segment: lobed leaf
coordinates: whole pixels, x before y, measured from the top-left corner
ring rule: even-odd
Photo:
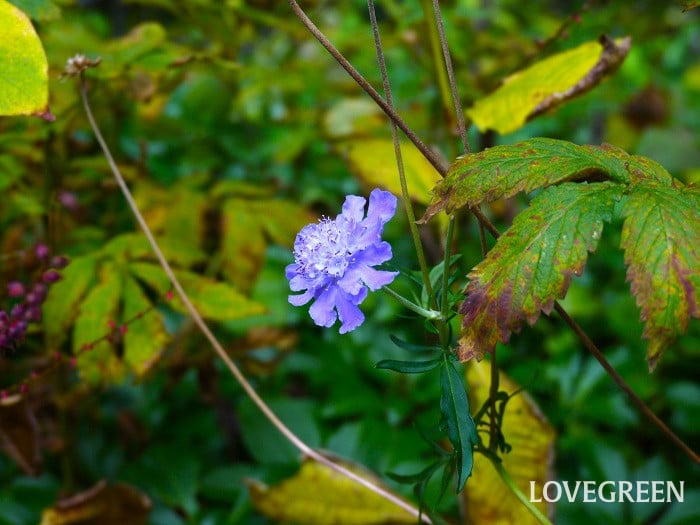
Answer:
[[[607,144],[601,146],[577,145],[567,141],[545,138],[533,138],[516,144],[492,147],[481,152],[460,157],[450,168],[446,177],[435,186],[431,203],[420,222],[425,222],[437,213],[444,210],[449,213],[458,208],[488,202],[564,182],[578,180],[610,180],[622,183],[633,183],[647,181],[654,181],[664,184],[671,184],[672,177],[661,165],[645,157],[628,155],[625,151]]]
[[[629,37],[613,41],[606,37],[601,37],[600,41],[587,42],[575,48],[551,56],[507,77],[495,92],[477,101],[467,114],[481,131],[492,129],[502,134],[510,133],[524,125],[526,121],[559,105],[566,101],[590,90],[608,75],[618,69],[629,51],[631,42]]]
[[[546,189],[532,201],[528,209],[519,214],[508,231],[499,240],[483,261],[474,268],[469,275],[470,281],[465,291],[466,298],[459,310],[464,316],[458,356],[462,362],[475,356],[479,358],[493,349],[498,341],[507,342],[512,331],[519,331],[525,320],[533,325],[542,311],[549,314],[556,299],[564,297],[573,275],[582,273],[588,254],[596,249],[605,222],[611,219],[615,202],[621,198],[622,185],[607,182],[594,184],[567,183]]]
[[[627,279],[631,284],[631,290],[641,311],[641,318],[644,323],[643,337],[649,340],[647,358],[650,370],[654,369],[664,351],[678,336],[686,331],[691,317],[700,318],[700,189],[696,186],[685,186],[678,182],[671,187],[657,184],[642,184],[635,186],[622,202],[622,213],[625,218],[620,245],[624,249],[627,268]]]
[[[441,391],[440,406],[442,416],[447,428],[447,435],[455,451],[457,472],[457,492],[461,491],[472,472],[473,462],[473,446],[479,443],[475,424],[471,416],[467,394],[461,377],[451,360],[442,363],[441,372]]]
[[[42,44],[27,16],[16,7],[4,0],[0,0],[0,71],[0,115],[38,115],[49,120],[53,119],[48,107],[48,64]]]

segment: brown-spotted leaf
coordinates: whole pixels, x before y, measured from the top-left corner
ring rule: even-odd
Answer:
[[[631,290],[641,310],[641,318],[644,323],[643,335],[649,342],[647,357],[649,368],[653,370],[665,349],[681,334],[686,331],[691,317],[700,318],[700,189],[695,185],[687,186],[677,182],[672,186],[653,184],[637,184],[623,201],[622,213],[625,218],[621,241],[627,267],[627,279],[631,284]]]
[[[151,509],[151,502],[148,496],[131,486],[123,483],[109,485],[103,480],[91,488],[72,497],[61,500],[54,506],[45,510],[42,515],[42,520],[39,525],[136,525],[145,524]]]
[[[413,515],[326,466],[311,460],[306,460],[295,475],[273,486],[269,487],[257,481],[248,481],[248,485],[254,507],[262,514],[273,520],[285,523],[302,523],[306,525],[384,525],[415,524],[417,519]],[[358,468],[346,464],[345,466],[376,483],[375,476]]]
[[[503,456],[503,465],[516,484],[525,494],[529,494],[531,480],[541,490],[542,485],[553,478],[555,432],[533,399],[526,392],[521,391],[508,400],[501,429],[506,442],[512,447],[511,451]],[[474,454],[473,482],[468,483],[463,494],[465,504],[467,523],[497,525],[535,525],[539,522],[516,497],[497,473],[490,460],[481,454]],[[467,366],[466,373],[470,404],[477,409],[489,398],[491,364],[487,359],[480,362],[473,361]],[[510,396],[521,387],[499,370],[499,388]],[[545,514],[554,510],[547,507],[546,500],[534,504]]]
[[[532,201],[529,207],[518,215],[509,230],[502,235],[483,261],[468,274],[470,281],[465,291],[466,297],[459,311],[464,315],[458,355],[461,361],[482,357],[484,353],[493,349],[498,341],[507,342],[512,331],[519,331],[525,321],[533,325],[542,312],[549,313],[556,299],[564,297],[573,275],[582,273],[588,254],[596,249],[603,229],[603,223],[611,219],[615,201],[619,200],[622,190],[622,185],[607,182],[593,184],[567,183],[546,189]]]
[[[477,101],[467,114],[481,131],[492,129],[502,134],[510,133],[524,125],[528,120],[588,91],[601,82],[604,78],[618,69],[629,52],[631,41],[629,37],[614,41],[604,36],[600,40],[583,43],[577,47],[548,57],[506,78],[501,86],[491,94]]]
[[[580,180],[598,181],[607,180],[623,183],[630,183],[652,180],[664,184],[671,184],[672,177],[664,168],[654,161],[645,157],[629,155],[625,151],[610,145],[594,146],[588,145],[580,146],[567,141],[545,138],[535,138],[514,144],[493,147],[480,152],[460,157],[450,168],[446,176],[435,186],[431,203],[420,222],[425,222],[442,210],[449,212],[464,206],[471,206],[513,196],[521,192],[527,192],[567,181]]]

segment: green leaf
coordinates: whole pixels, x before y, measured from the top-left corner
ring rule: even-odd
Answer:
[[[451,211],[464,206],[471,206],[513,196],[520,192],[530,192],[536,189],[567,181],[608,179],[623,183],[649,181],[649,180],[671,185],[672,177],[662,166],[648,158],[630,155],[620,149],[610,145],[596,146],[585,145],[581,146],[565,141],[546,138],[534,138],[511,145],[498,146],[461,157],[451,166],[446,177],[435,186],[431,203],[420,222],[425,222],[441,210]]]
[[[264,306],[246,297],[226,283],[218,282],[191,272],[175,270],[175,274],[195,307],[204,318],[222,321],[243,318],[264,313]],[[128,265],[133,275],[142,280],[161,294],[165,294],[170,288],[170,282],[160,266],[155,264],[135,262]],[[170,304],[177,310],[186,314],[187,310],[177,297]]]
[[[78,356],[77,363],[81,379],[92,386],[119,380],[124,377],[125,371],[122,363],[115,354],[111,345],[97,344],[90,350],[82,350],[110,333],[110,321],[116,322],[119,308],[122,277],[115,264],[106,263],[101,266],[99,273],[99,282],[91,289],[82,302],[73,333],[73,353]]]
[[[465,291],[466,297],[459,311],[465,315],[458,354],[461,361],[481,356],[494,348],[498,340],[506,343],[512,331],[518,331],[526,319],[532,325],[543,311],[549,314],[556,299],[564,297],[573,274],[582,274],[588,253],[595,250],[601,235],[604,221],[611,220],[615,202],[621,197],[622,185],[607,182],[592,184],[567,183],[546,189],[532,201],[528,209],[519,214],[508,231],[499,240],[483,261],[474,268],[469,275],[470,281]]]
[[[556,54],[538,62],[533,65],[506,78],[498,89],[488,96],[477,101],[467,114],[481,131],[492,129],[502,134],[510,133],[524,125],[526,121],[559,105],[593,88],[607,75],[615,71],[623,62],[629,50],[631,42],[629,37],[614,41],[602,36],[601,41],[587,42],[573,49]]]
[[[53,20],[61,16],[61,10],[56,4],[49,0],[10,0],[10,2],[23,11],[28,14],[31,19],[42,22]]]
[[[440,347],[435,345],[423,345],[411,343],[402,340],[394,335],[390,335],[391,341],[397,346],[401,348],[410,352],[426,352],[440,350]]]
[[[141,286],[132,277],[127,275],[124,279],[122,290],[123,303],[122,320],[123,324],[132,319],[136,319],[127,326],[127,331],[124,335],[124,360],[135,374],[140,377],[149,371],[157,362],[166,345],[170,339],[163,322],[162,316],[158,310],[150,310],[146,315],[141,315],[151,308],[151,301],[144,293]]]
[[[52,120],[48,105],[48,64],[42,45],[28,17],[16,7],[4,0],[0,0],[0,81],[0,115],[40,115],[48,120]]]
[[[50,287],[47,299],[43,306],[43,326],[48,348],[59,348],[67,338],[70,327],[78,315],[81,302],[89,287],[96,278],[96,268],[97,260],[93,255],[74,258],[67,267],[62,270],[62,279]]]
[[[440,406],[443,419],[446,424],[448,437],[455,451],[458,478],[456,490],[461,491],[471,473],[473,465],[473,448],[478,442],[476,427],[470,413],[469,403],[464,385],[461,376],[457,371],[452,360],[444,360],[441,369],[441,393]]]
[[[627,280],[631,282],[631,290],[641,310],[641,318],[644,323],[643,335],[649,342],[647,357],[649,368],[653,370],[665,349],[681,334],[687,330],[690,317],[700,318],[700,211],[700,189],[695,185],[685,186],[678,182],[671,187],[651,184],[635,186],[623,201],[622,213],[625,218],[622,231],[621,246],[625,252],[625,262],[627,266]]]
[[[383,360],[376,363],[375,367],[378,369],[387,369],[402,373],[421,373],[430,371],[438,367],[442,363],[441,359],[433,359],[435,360],[419,361],[389,360]]]

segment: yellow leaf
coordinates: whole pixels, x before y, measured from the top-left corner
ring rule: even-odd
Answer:
[[[253,506],[262,514],[273,520],[310,525],[350,525],[415,524],[416,518],[401,508],[325,466],[312,460],[306,460],[297,474],[271,487],[257,481],[247,480]],[[361,471],[357,468],[343,465],[366,478],[375,478],[370,474]]]
[[[338,146],[344,155],[353,173],[362,181],[371,187],[381,187],[397,195],[401,196],[401,190],[393,143],[390,139],[369,139],[344,142]],[[401,150],[409,194],[414,201],[426,205],[430,202],[432,189],[441,178],[434,168],[413,145],[407,142],[401,142]]]
[[[48,120],[54,120],[48,109],[48,64],[42,45],[28,17],[20,10],[4,0],[0,0],[0,61],[0,115],[23,115],[32,114],[41,116]]]
[[[614,71],[619,67],[629,51],[630,41],[629,37],[612,41],[603,37],[602,42],[592,41],[549,57],[507,77],[496,91],[478,101],[466,113],[481,131],[492,129],[502,134],[513,132],[524,125],[526,121],[560,104],[593,88],[608,74]]]
[[[539,489],[552,477],[555,433],[533,400],[523,391],[511,398],[507,403],[502,429],[506,442],[512,446],[512,451],[503,457],[503,466],[526,496],[530,494],[530,482],[534,481]],[[515,523],[521,525],[538,524],[537,520],[517,499],[500,477],[489,460],[481,454],[475,454],[471,481],[465,486],[464,497],[468,523],[487,523],[491,525],[509,525]],[[478,409],[489,396],[491,364],[488,360],[479,362],[471,361],[467,368],[466,375],[469,388],[470,405]],[[520,387],[503,373],[499,371],[499,387],[510,395]],[[534,503],[543,513],[547,513],[546,502]]]

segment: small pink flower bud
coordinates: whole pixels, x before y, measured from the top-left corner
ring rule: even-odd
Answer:
[[[58,281],[62,278],[59,272],[58,272],[54,270],[47,270],[42,276],[42,281],[48,284],[54,283]]]
[[[36,245],[35,250],[35,255],[40,259],[44,259],[49,256],[50,251],[47,245],[43,243],[40,243]]]
[[[25,293],[25,288],[22,282],[17,281],[13,281],[8,283],[7,287],[8,291],[8,295],[11,297],[22,297]]]

